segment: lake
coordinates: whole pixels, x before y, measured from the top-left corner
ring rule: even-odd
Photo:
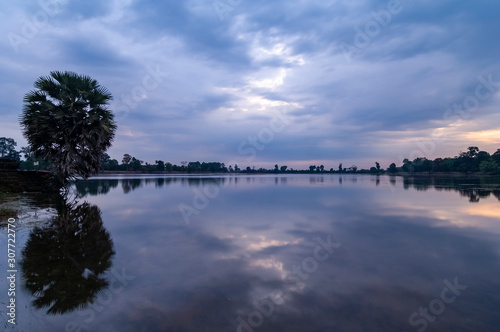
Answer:
[[[268,174],[245,176],[103,176],[79,182],[71,188],[70,201],[39,203],[23,212],[17,223],[16,244],[18,270],[16,289],[16,327],[8,323],[5,309],[8,304],[7,258],[0,260],[1,282],[2,327],[15,331],[312,331],[500,331],[500,178],[409,178],[384,176],[327,174],[277,175]],[[7,257],[6,227],[2,227],[2,250]]]

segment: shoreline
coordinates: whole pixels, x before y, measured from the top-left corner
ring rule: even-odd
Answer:
[[[134,171],[102,171],[91,177],[105,175],[295,175],[297,174],[302,175],[306,174],[313,175],[326,175],[330,174],[341,175],[364,175],[379,176],[383,175],[388,176],[413,177],[425,177],[429,178],[436,177],[463,178],[492,177],[500,177],[500,174],[483,173],[477,172],[467,174],[458,172],[441,172],[419,173],[400,172],[394,173],[382,172],[384,173],[356,172],[327,172],[329,171],[321,172],[293,171],[281,172],[227,172],[223,173],[197,172],[167,171],[150,172]]]

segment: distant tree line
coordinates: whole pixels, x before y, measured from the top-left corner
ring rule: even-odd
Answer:
[[[500,149],[491,155],[485,151],[480,151],[478,147],[472,146],[467,148],[467,150],[452,158],[438,158],[431,160],[424,158],[417,158],[412,161],[405,159],[403,161],[403,165],[397,169],[392,163],[388,170],[390,172],[394,172],[401,171],[411,173],[449,172],[472,173],[478,172],[487,173],[500,173]]]
[[[247,166],[241,168],[237,165],[227,165],[221,162],[193,162],[184,161],[179,165],[156,159],[154,164],[150,164],[128,154],[124,154],[121,162],[110,157],[107,153],[103,153],[100,162],[100,171],[130,171],[146,173],[172,172],[187,173],[309,173],[363,173],[367,174],[424,173],[447,173],[458,172],[466,174],[478,172],[492,174],[500,174],[500,149],[491,155],[485,151],[480,151],[478,147],[472,146],[465,151],[454,157],[438,158],[431,160],[421,156],[412,160],[404,159],[399,167],[392,162],[386,170],[382,168],[378,161],[369,169],[360,169],[355,165],[345,168],[341,162],[337,168],[327,168],[323,165],[310,165],[308,169],[300,170],[290,168],[286,165],[275,164],[273,169],[259,168]],[[0,137],[0,157],[19,160],[21,170],[50,170],[50,163],[40,158],[36,158],[28,147],[22,147],[18,152],[15,148],[18,144],[11,138]]]
[[[226,167],[224,163],[218,162],[204,162],[200,163],[199,161],[193,162],[181,162],[181,165],[176,165],[169,162],[165,162],[162,160],[155,160],[154,165],[143,161],[128,154],[124,154],[120,164],[116,159],[112,159],[108,154],[104,153],[101,162],[101,170],[108,171],[128,171],[145,172],[149,173],[154,172],[176,172],[221,173],[237,171],[241,170],[235,165],[234,169],[233,166]]]
[[[387,173],[392,174],[400,172],[411,173],[429,173],[440,172],[445,173],[458,172],[467,174],[476,172],[487,173],[500,173],[500,149],[491,155],[485,151],[480,151],[478,147],[469,147],[466,152],[461,152],[458,156],[445,158],[438,158],[431,160],[424,157],[418,157],[411,161],[407,159],[402,160],[402,165],[398,167],[395,163],[391,163],[387,169],[382,169],[380,163],[376,161],[370,169],[360,169],[355,165],[345,168],[341,162],[336,169],[332,168],[328,169],[323,165],[310,165],[306,170],[297,170],[284,165],[275,164],[273,169],[257,168],[248,166],[241,168],[237,165],[226,165],[220,162],[181,162],[181,166],[158,160],[153,164],[146,163],[128,154],[124,154],[121,165],[117,160],[111,158],[106,154],[103,155],[102,170],[119,171],[162,172],[212,173],[361,173],[378,174]]]

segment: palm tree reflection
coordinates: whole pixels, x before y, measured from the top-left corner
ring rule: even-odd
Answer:
[[[48,308],[47,314],[61,314],[81,308],[94,301],[98,294],[108,286],[108,282],[102,274],[111,267],[114,254],[113,243],[110,235],[103,225],[99,208],[86,202],[78,206],[74,203],[63,202],[58,209],[58,215],[52,219],[46,227],[37,227],[31,232],[25,248],[22,253],[23,259],[21,264],[27,288],[35,298],[32,303],[37,309]]]

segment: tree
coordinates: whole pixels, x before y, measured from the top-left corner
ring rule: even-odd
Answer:
[[[403,161],[403,165],[402,167],[403,171],[411,173],[413,173],[414,169],[413,163],[406,158]]]
[[[397,172],[397,168],[395,163],[391,163],[388,169],[388,172],[392,173],[396,173]]]
[[[165,163],[161,160],[157,160],[155,161],[156,165],[156,170],[159,171],[164,171],[165,169]]]
[[[470,146],[472,147],[468,147],[468,151],[460,153],[458,159],[458,170],[465,173],[477,171],[479,167],[477,163],[477,156],[479,152],[479,148],[478,147]]]
[[[380,165],[377,161],[376,163],[375,161],[376,167],[377,172],[380,172]]]
[[[25,160],[30,160],[28,159],[34,158],[34,154],[29,147],[21,147],[20,152],[23,156]]]
[[[53,172],[59,184],[64,185],[70,180],[78,176],[86,178],[98,172],[102,154],[110,147],[114,137],[116,129],[113,113],[107,109],[108,103],[112,100],[112,96],[107,89],[90,77],[70,72],[52,71],[49,76],[41,77],[34,83],[35,89],[28,92],[24,97],[23,113],[20,119],[23,133],[36,157],[40,157],[51,162]]]
[[[200,172],[202,169],[201,163],[198,161],[196,162],[189,162],[187,165],[187,171],[190,172]]]
[[[442,162],[439,167],[440,171],[447,172],[451,172],[456,170],[456,168],[457,160],[453,158],[444,158]]]
[[[315,165],[311,165],[310,167],[309,165],[309,170],[310,172],[314,172],[316,168],[316,166]]]
[[[103,153],[101,157],[101,164],[100,162],[101,168],[102,170],[107,169],[107,165],[108,165],[111,158],[108,153]]]
[[[479,166],[479,170],[482,172],[486,173],[495,172],[499,171],[500,169],[499,165],[494,161],[483,161]]]
[[[432,169],[432,161],[424,157],[419,157],[415,159],[414,159],[412,163],[414,171],[417,172],[430,172]]]
[[[473,158],[476,156],[479,151],[479,148],[474,146],[470,146],[469,148],[468,146],[468,151],[460,153],[460,157]]]
[[[341,162],[338,167],[338,171],[341,172],[343,171],[342,166],[343,166]]]
[[[122,160],[122,164],[125,165],[126,170],[129,170],[129,165],[132,160],[132,156],[128,154],[124,154]]]
[[[156,165],[152,165],[147,162],[146,162],[144,166],[142,167],[141,167],[143,171],[145,171],[149,173],[155,171],[156,169]]]
[[[120,168],[118,161],[115,159],[111,159],[105,167],[107,167],[104,169],[113,170],[119,170]]]
[[[140,160],[135,158],[136,157],[132,157],[132,159],[130,163],[132,170],[136,171],[140,171],[142,167],[143,161]]]
[[[280,167],[280,171],[282,172],[286,172],[286,171],[288,167],[285,165],[284,165]]]
[[[490,155],[488,152],[484,151],[479,151],[476,156],[476,158],[480,164],[482,161],[486,161],[489,160],[491,156]]]
[[[101,169],[104,170],[117,170],[119,169],[119,165],[117,160],[111,158],[107,153],[104,153],[101,158]]]
[[[33,152],[30,148],[31,147],[21,147],[20,152],[25,160],[20,162],[20,169],[23,170],[45,170],[49,169],[50,165],[50,163],[46,161],[41,158],[36,158]]]
[[[499,166],[500,164],[500,149],[497,149],[497,151],[491,155],[492,160],[496,162]]]
[[[14,139],[10,138],[2,137],[0,139],[0,157],[2,158],[6,158],[15,159],[19,160],[19,154],[20,153],[15,150],[15,146],[17,146],[17,144]]]

